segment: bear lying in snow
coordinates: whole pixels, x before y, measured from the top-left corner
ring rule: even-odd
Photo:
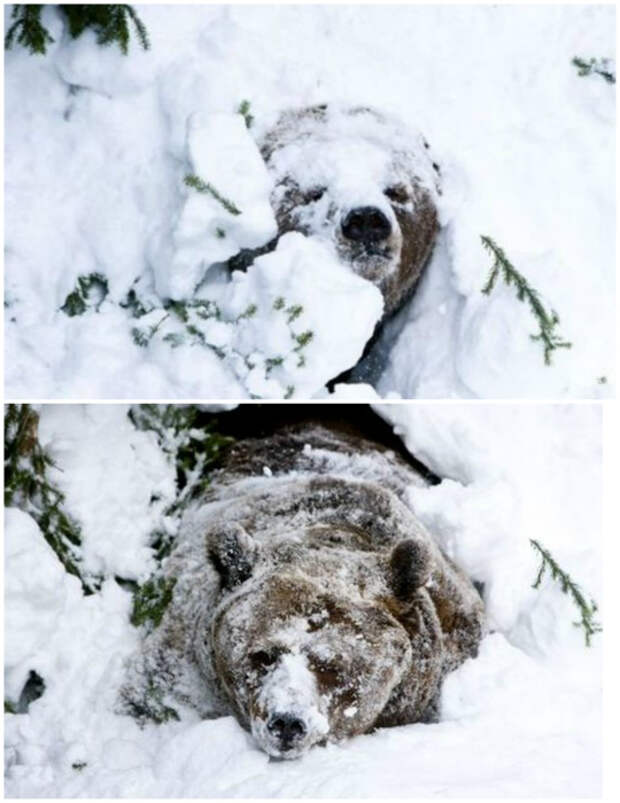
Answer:
[[[285,112],[262,140],[261,151],[276,184],[272,197],[280,234],[294,230],[332,242],[342,260],[380,289],[385,302],[384,317],[394,313],[412,292],[430,255],[438,231],[437,198],[439,169],[429,155],[429,146],[419,134],[405,130],[398,122],[370,108],[344,108],[322,105]]]
[[[416,518],[407,501],[427,481],[407,462],[384,446],[321,424],[306,423],[282,428],[269,437],[240,440],[230,450],[221,469],[216,470],[204,499],[186,515],[175,549],[165,564],[165,574],[176,579],[173,597],[159,627],[147,636],[123,692],[126,709],[145,715],[156,700],[163,705],[188,705],[205,717],[234,714],[263,750],[275,757],[295,758],[316,744],[340,740],[375,728],[436,719],[442,677],[475,654],[484,629],[483,603],[471,582],[444,554]]]

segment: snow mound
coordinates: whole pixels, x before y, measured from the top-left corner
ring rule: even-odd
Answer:
[[[5,648],[5,694],[8,699],[17,700],[31,669],[44,678],[53,670],[52,646],[59,619],[67,603],[78,604],[81,593],[79,580],[67,574],[51,548],[45,541],[35,521],[27,514],[11,507],[5,511]]]
[[[186,186],[186,196],[167,243],[159,235],[150,250],[155,273],[156,290],[162,298],[189,299],[211,265],[224,262],[244,248],[259,248],[277,235],[277,226],[269,199],[272,183],[255,141],[251,137],[242,114],[230,115],[221,113],[203,114],[196,112],[188,119],[187,132],[188,160],[190,164],[189,177],[197,178],[210,189],[201,192],[190,186]]]
[[[256,398],[309,397],[320,392],[328,381],[356,363],[382,314],[383,300],[380,292],[374,285],[358,276],[336,259],[330,249],[319,241],[291,231],[281,237],[275,250],[255,259],[246,272],[234,271],[230,282],[204,286],[198,297],[185,308],[186,319],[180,323],[176,317],[157,309],[140,320],[142,332],[150,323],[164,349],[190,343],[198,367],[205,350],[217,354],[225,368],[235,377],[246,394]],[[342,325],[342,309],[349,309],[346,326]]]

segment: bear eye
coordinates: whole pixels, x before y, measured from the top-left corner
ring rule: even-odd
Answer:
[[[304,203],[306,204],[316,202],[320,200],[323,196],[326,190],[326,187],[314,187],[304,194]]]
[[[311,664],[320,687],[324,689],[332,689],[338,685],[343,675],[343,668],[337,661],[327,661],[319,659],[311,660]]]
[[[389,200],[395,203],[399,203],[404,204],[409,200],[409,195],[406,187],[402,185],[396,185],[386,189],[384,193]]]
[[[258,650],[250,654],[249,657],[250,662],[253,668],[258,670],[265,669],[274,664],[278,657],[275,651]]]

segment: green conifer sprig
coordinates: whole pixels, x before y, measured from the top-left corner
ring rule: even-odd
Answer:
[[[104,46],[116,42],[124,56],[128,53],[130,37],[130,21],[133,26],[140,44],[146,51],[150,46],[147,29],[131,5],[77,4],[62,4],[57,6],[65,18],[69,34],[74,39],[78,37],[88,28],[93,29],[98,44]],[[14,20],[5,37],[5,48],[10,49],[17,38],[17,42],[28,48],[32,54],[46,54],[46,45],[55,41],[40,21],[42,5],[14,4],[12,14]]]
[[[132,337],[136,345],[142,348],[146,348],[163,323],[169,318],[170,313],[166,312],[157,323],[151,326],[146,329],[142,329],[138,327],[133,327],[131,330]]]
[[[96,272],[86,275],[82,275],[78,277],[75,289],[66,297],[65,301],[60,309],[68,316],[72,317],[84,314],[89,307],[93,308],[98,312],[103,302],[109,293],[108,282],[106,278],[103,274]]]
[[[244,117],[245,123],[247,128],[250,129],[254,120],[254,116],[250,113],[251,103],[246,99],[241,102],[238,108],[238,113]]]
[[[610,59],[604,58],[591,58],[587,61],[579,57],[574,57],[571,63],[577,68],[579,76],[587,76],[592,74],[596,74],[603,78],[608,83],[615,84],[616,78],[613,63]]]
[[[198,192],[204,194],[209,194],[223,206],[226,211],[235,216],[241,214],[241,210],[231,201],[222,195],[209,183],[204,181],[195,174],[187,174],[184,178],[184,183]]]
[[[571,348],[573,344],[561,338],[555,330],[560,321],[558,314],[553,310],[547,311],[540,299],[538,291],[531,286],[523,275],[511,264],[502,248],[495,243],[493,239],[487,236],[481,236],[482,245],[494,256],[494,262],[488,279],[481,292],[489,296],[495,285],[497,278],[501,275],[508,286],[515,285],[518,300],[527,302],[539,325],[539,334],[529,336],[534,341],[540,341],[543,347],[545,365],[551,365],[551,353],[558,348]]]
[[[43,5],[30,5],[14,4],[11,13],[11,19],[15,21],[10,25],[5,37],[5,48],[10,49],[16,41],[23,46],[29,49],[31,54],[45,54],[47,44],[51,44],[54,40],[40,21]]]
[[[177,495],[174,502],[165,510],[164,517],[175,520],[180,516],[189,502],[205,490],[208,485],[210,472],[218,463],[233,441],[230,437],[219,434],[216,430],[217,423],[212,417],[202,411],[195,405],[171,405],[142,404],[132,406],[129,412],[129,418],[137,429],[154,432],[160,447],[175,464]],[[175,527],[157,531],[152,534],[151,543],[158,563],[169,554],[175,539]]]
[[[542,546],[536,539],[530,539],[530,543],[541,558],[541,563],[535,581],[531,587],[535,589],[539,588],[547,567],[551,574],[552,579],[559,582],[562,592],[569,595],[580,612],[581,618],[579,622],[574,622],[575,626],[582,627],[584,631],[586,646],[590,646],[592,636],[596,633],[603,631],[601,625],[593,619],[599,607],[592,598],[588,604],[580,588],[564,570],[558,564],[549,551]]]
[[[5,506],[16,506],[30,514],[37,523],[45,539],[55,553],[67,572],[77,577],[81,582],[85,594],[91,594],[100,587],[101,579],[85,572],[81,564],[81,545],[82,541],[80,528],[64,509],[65,498],[61,491],[52,484],[47,475],[48,469],[54,467],[53,461],[38,441],[38,414],[27,404],[10,404],[5,409],[4,435],[5,439]]]
[[[162,576],[157,576],[136,587],[134,592],[132,610],[130,621],[136,627],[145,626],[149,631],[158,627],[168,606],[172,599],[176,578],[166,578]]]
[[[165,512],[166,516],[174,515],[208,486],[208,473],[218,462],[233,440],[216,432],[216,422],[195,405],[171,405],[141,404],[132,406],[129,416],[136,429],[153,431],[156,435],[161,449],[169,454],[175,465],[178,495],[175,501]]]

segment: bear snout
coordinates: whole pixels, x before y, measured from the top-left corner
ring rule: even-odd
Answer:
[[[344,237],[349,240],[366,245],[374,245],[388,239],[391,235],[392,227],[388,218],[379,208],[371,206],[353,208],[343,219],[341,226]]]
[[[282,752],[287,752],[298,745],[306,735],[308,730],[307,724],[299,717],[293,714],[285,713],[275,713],[270,718],[267,724],[267,729],[272,736],[276,739]]]

